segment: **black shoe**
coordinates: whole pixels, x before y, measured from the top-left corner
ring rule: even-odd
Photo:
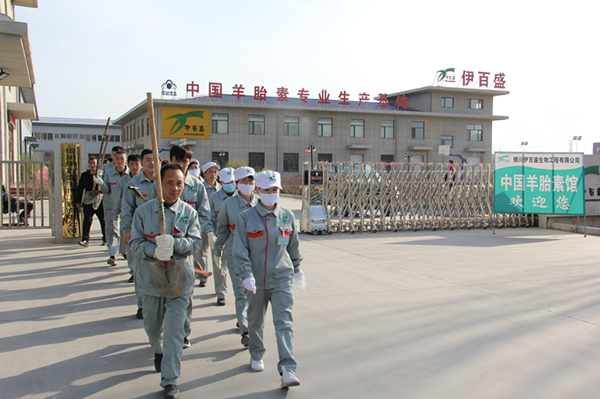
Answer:
[[[200,281],[199,285],[197,286],[202,287],[206,287],[207,285],[208,284],[204,281]]]
[[[178,399],[180,395],[180,391],[178,389],[176,385],[169,384],[171,385],[166,385],[164,388],[164,395],[166,399]]]
[[[183,349],[187,349],[187,348],[191,347],[191,344],[188,338],[189,337],[184,337]]]
[[[106,246],[107,244],[107,242],[104,238],[102,241],[102,246]]]
[[[224,298],[218,298],[217,301],[217,305],[220,306],[225,306],[226,304],[226,299]]]
[[[115,256],[111,256],[107,261],[107,264],[111,266],[117,266],[118,264],[117,260]]]
[[[242,335],[241,341],[242,345],[247,348],[248,346],[249,348],[249,334],[250,333],[246,332]]]
[[[128,279],[128,283],[134,283],[134,277],[133,275]]]
[[[240,329],[239,328],[239,322],[236,322],[236,328]]]
[[[136,317],[137,319],[141,319],[145,318],[143,316],[142,308],[140,308],[137,310]]]
[[[79,242],[79,246],[80,245],[84,247],[88,247],[89,245],[89,244],[88,240],[83,240]]]
[[[163,357],[163,354],[155,354],[154,363],[156,372],[161,372],[161,365]]]
[[[126,259],[127,261],[127,254],[121,254],[125,261]]]

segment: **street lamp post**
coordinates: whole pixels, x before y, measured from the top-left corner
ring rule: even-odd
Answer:
[[[220,165],[221,163],[220,167],[223,168],[224,166],[223,161],[224,163],[224,157],[226,153],[222,150],[221,149],[219,153],[220,161]]]
[[[575,142],[576,150],[577,153],[578,151],[578,142],[580,142],[582,138],[582,136],[573,136],[573,139],[571,141],[571,145],[570,152],[572,152],[572,143]]]
[[[522,141],[520,145],[523,149],[523,152],[525,152],[525,149],[528,144],[528,142],[527,141],[523,141],[523,143]]]

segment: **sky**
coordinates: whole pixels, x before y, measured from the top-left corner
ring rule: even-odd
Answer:
[[[179,96],[185,96],[185,85],[193,81],[199,84],[201,94],[208,93],[208,82],[222,82],[224,93],[230,93],[234,85],[243,83],[247,95],[254,86],[263,86],[274,96],[278,87],[288,87],[292,98],[303,87],[313,99],[324,89],[333,94],[345,91],[357,102],[359,93],[391,93],[433,85],[438,69],[456,68],[458,82],[462,71],[504,73],[509,95],[494,97],[494,115],[509,116],[508,120],[493,122],[493,151],[522,151],[521,142],[528,142],[526,152],[567,152],[571,150],[592,154],[593,142],[600,142],[595,95],[600,92],[600,84],[593,67],[599,58],[597,42],[600,31],[593,2],[576,0],[565,3],[509,0],[502,2],[458,1],[431,1],[279,0],[275,1],[129,0],[38,0],[38,9],[16,7],[16,20],[28,23],[36,83],[35,90],[39,116],[115,119],[144,100],[148,91],[159,99],[162,84],[169,78],[178,85]],[[569,143],[573,136],[583,136],[579,143]]]

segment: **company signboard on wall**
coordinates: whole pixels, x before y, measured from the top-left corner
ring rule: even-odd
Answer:
[[[162,107],[162,138],[199,139],[210,139],[210,111],[205,109],[178,108]]]
[[[585,208],[584,153],[516,153],[500,152],[495,154],[494,209],[496,213],[547,214],[585,215]]]

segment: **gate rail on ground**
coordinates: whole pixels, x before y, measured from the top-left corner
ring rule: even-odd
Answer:
[[[450,171],[447,164],[381,163],[337,163],[319,162],[311,169],[309,162],[303,165],[303,199],[300,223],[301,231],[316,234],[322,233],[390,230],[392,231],[430,229],[463,229],[497,227],[534,226],[534,215],[510,214],[494,214],[494,166],[489,164],[467,165],[456,165],[456,171]]]

